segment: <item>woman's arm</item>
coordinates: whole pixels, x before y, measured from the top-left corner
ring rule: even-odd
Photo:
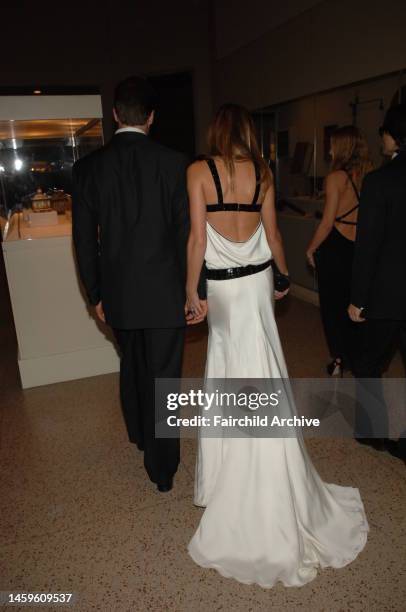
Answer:
[[[262,206],[261,213],[262,221],[269,246],[276,264],[279,270],[283,274],[288,275],[288,271],[283,246],[282,238],[277,225],[275,205],[275,189],[272,174],[271,176],[271,183],[265,195]]]
[[[206,249],[206,207],[201,178],[201,162],[196,162],[189,167],[187,174],[187,183],[189,199],[191,227],[187,247],[187,276],[186,287],[187,301],[186,308],[188,311],[201,316],[204,312],[204,308],[202,302],[199,298],[197,289]]]
[[[342,187],[342,180],[341,173],[335,172],[328,175],[325,182],[326,196],[325,204],[322,218],[315,232],[306,252],[307,259],[312,267],[316,266],[313,258],[314,253],[329,235],[333,228],[337,214],[339,204],[340,194]]]

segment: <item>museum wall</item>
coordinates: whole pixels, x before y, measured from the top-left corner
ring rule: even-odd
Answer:
[[[290,0],[283,2],[279,0],[250,0],[249,5],[245,2],[236,0],[214,0],[215,6],[215,27],[218,34],[216,41],[216,58],[222,58],[257,39],[263,35],[307,10],[320,3],[321,0]]]
[[[215,105],[231,100],[245,105],[252,109],[282,102],[406,68],[406,38],[404,34],[404,26],[406,19],[406,2],[402,0],[389,0],[383,4],[369,0],[326,0],[262,35],[257,39],[224,57],[217,59],[215,69]],[[223,36],[222,29],[217,29],[216,36],[219,41]]]

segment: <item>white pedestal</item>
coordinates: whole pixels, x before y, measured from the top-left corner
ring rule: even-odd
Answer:
[[[119,370],[119,358],[113,343],[110,329],[97,322],[90,311],[82,294],[77,275],[72,246],[70,225],[63,217],[56,228],[35,228],[35,237],[30,234],[30,230],[20,222],[20,240],[14,229],[2,244],[19,349],[19,368],[23,388],[31,387],[113,372]],[[54,229],[56,237],[51,235]]]

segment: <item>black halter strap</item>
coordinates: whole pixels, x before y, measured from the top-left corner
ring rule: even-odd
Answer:
[[[206,160],[212,175],[216,189],[217,193],[217,198],[219,206],[223,206],[223,196],[221,184],[220,179],[216,165],[213,159],[209,158]]]
[[[218,203],[214,204],[207,204],[207,212],[228,211],[261,212],[262,204],[258,204],[257,202],[259,195],[261,186],[260,175],[260,170],[257,164],[254,163],[255,168],[256,186],[254,196],[251,204],[229,203],[224,203],[221,182],[215,162],[212,158],[208,158],[206,161],[212,175],[216,190]]]
[[[360,199],[360,194],[356,185],[352,177],[348,172],[347,174],[348,178],[352,186],[356,196],[357,200],[358,203]]]
[[[260,169],[258,165],[254,161],[255,173],[256,183],[256,187],[252,202],[252,205],[256,205],[259,195],[261,186],[260,173]]]
[[[359,203],[360,195],[356,185],[353,179],[349,173],[347,173],[347,176],[351,184],[357,199],[357,204],[347,211],[338,217],[336,217],[335,221],[341,223],[351,225],[357,225],[357,221],[349,221],[345,220],[346,217],[359,208]]]

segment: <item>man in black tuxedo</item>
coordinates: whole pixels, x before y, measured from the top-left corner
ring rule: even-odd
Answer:
[[[73,236],[80,275],[90,304],[94,305],[98,318],[112,327],[121,353],[120,380],[121,403],[130,441],[144,451],[144,464],[151,481],[157,484],[159,492],[169,491],[179,462],[179,439],[155,439],[154,378],[180,378],[183,352],[185,323],[185,305],[186,247],[189,230],[189,216],[186,185],[187,159],[182,155],[158,144],[148,137],[156,105],[156,94],[148,81],[140,77],[130,77],[116,86],[113,114],[119,128],[107,145],[75,163],[73,170]],[[193,317],[193,323],[199,322],[199,317]]]
[[[365,401],[359,415],[356,430],[360,441],[368,444],[379,450],[388,450],[394,454],[405,457],[404,437],[397,444],[388,439],[388,418],[382,394],[380,379],[397,342],[406,356],[406,103],[388,109],[381,131],[384,154],[392,158],[390,162],[367,176],[364,181],[360,202],[352,282],[352,303],[349,307],[349,314],[352,320],[364,324],[363,343],[354,368],[354,375],[360,379],[371,379],[368,383],[359,381],[360,385],[366,384],[369,400]]]

